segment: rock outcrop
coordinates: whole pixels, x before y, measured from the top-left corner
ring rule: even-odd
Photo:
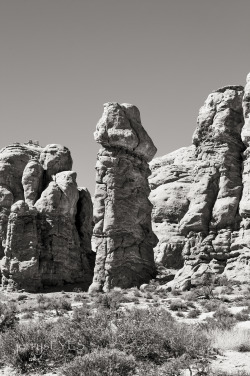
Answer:
[[[153,229],[160,240],[155,250],[155,257],[156,263],[170,269],[178,270],[174,279],[169,286],[185,289],[202,282],[206,275],[224,275],[230,279],[250,281],[250,268],[248,264],[250,260],[250,180],[249,176],[250,168],[250,127],[249,123],[250,103],[250,83],[248,78],[245,89],[241,86],[228,86],[217,90],[209,95],[204,105],[200,110],[198,118],[198,125],[193,136],[193,146],[180,149],[166,156],[153,160],[150,165],[152,172],[150,179],[151,193],[150,198],[153,205]]]
[[[43,148],[30,142],[26,144],[14,144],[5,148],[0,151],[0,247],[2,286],[8,288],[26,289],[28,291],[35,291],[45,287],[60,286],[66,283],[83,283],[89,285],[91,281],[93,273],[89,264],[92,254],[90,241],[92,226],[92,203],[88,190],[77,187],[75,172],[71,171],[72,165],[72,158],[68,149],[60,145],[52,144]]]
[[[107,103],[104,107],[104,113],[97,125],[95,140],[102,145],[98,155],[96,167],[96,186],[94,204],[94,222],[93,241],[96,251],[96,260],[93,283],[88,291],[106,291],[115,286],[125,288],[137,286],[148,281],[156,275],[153,253],[153,247],[157,244],[157,239],[151,229],[151,217],[152,205],[148,198],[150,191],[148,183],[148,177],[150,173],[148,163],[156,153],[156,149],[152,141],[142,126],[139,111],[135,106],[129,104]]]

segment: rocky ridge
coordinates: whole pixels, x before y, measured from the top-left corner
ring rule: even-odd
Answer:
[[[47,286],[60,286],[66,283],[91,283],[92,273],[88,257],[91,259],[92,254],[90,241],[92,232],[92,204],[90,194],[86,188],[77,188],[76,173],[72,170],[72,160],[70,152],[67,148],[56,144],[51,144],[43,148],[35,143],[30,142],[25,144],[16,143],[5,148],[0,151],[0,249],[2,284],[3,288],[14,288],[35,291]]]
[[[249,121],[250,105],[250,78],[248,75],[246,87],[238,86],[227,86],[219,89],[210,94],[200,110],[198,118],[198,124],[193,136],[193,146],[185,147],[167,155],[153,160],[150,165],[152,173],[149,179],[151,190],[150,199],[153,204],[153,230],[159,238],[159,242],[155,249],[155,259],[157,264],[178,271],[174,279],[168,286],[186,289],[201,283],[207,275],[224,275],[228,278],[243,281],[250,281],[250,269],[249,265],[250,255],[250,181],[249,177],[250,163],[250,129]]]

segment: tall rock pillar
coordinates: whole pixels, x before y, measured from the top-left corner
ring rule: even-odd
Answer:
[[[155,277],[155,269],[153,248],[157,243],[157,239],[151,229],[151,217],[152,205],[148,198],[150,191],[148,181],[150,173],[148,162],[152,159],[157,150],[141,123],[139,110],[134,106],[129,104],[107,103],[104,107],[104,114],[98,123],[94,136],[96,141],[102,145],[98,155],[96,167],[96,186],[94,208],[94,219],[95,225],[93,235],[93,242],[96,252],[96,262],[93,282],[88,291],[107,291],[115,286],[123,288],[127,288],[145,283]]]

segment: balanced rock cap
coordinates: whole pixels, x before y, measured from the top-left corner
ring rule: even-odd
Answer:
[[[104,147],[116,147],[124,149],[144,159],[148,162],[152,160],[157,151],[157,150],[153,142],[141,124],[140,113],[136,106],[129,104],[119,104],[115,102],[109,102],[104,105],[104,111],[102,116],[97,125],[96,131],[94,133],[94,139]]]

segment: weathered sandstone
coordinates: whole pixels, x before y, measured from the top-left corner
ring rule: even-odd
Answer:
[[[77,283],[90,284],[92,277],[92,271],[87,257],[92,255],[90,240],[92,225],[92,206],[91,199],[86,189],[82,195],[82,189],[77,187],[75,172],[71,171],[72,159],[68,149],[56,144],[49,145],[43,148],[31,142],[26,144],[15,144],[0,150],[0,225],[2,286],[9,288],[23,288],[29,291],[35,291],[43,287],[58,286],[68,283]]]
[[[188,148],[182,148],[166,156],[153,160],[150,165],[152,172],[150,179],[151,193],[150,198],[154,206],[153,211],[153,229],[160,240],[155,250],[155,259],[157,264],[178,270],[173,281],[167,285],[184,289],[202,282],[205,275],[225,275],[229,278],[250,281],[248,261],[250,256],[250,202],[249,198],[250,188],[249,173],[250,169],[249,154],[249,140],[250,84],[248,79],[245,89],[241,86],[228,86],[217,90],[208,96],[199,113],[197,127],[193,136],[193,145]]]
[[[135,106],[129,104],[107,103],[104,107],[104,113],[97,125],[95,140],[102,145],[98,155],[96,167],[96,186],[94,204],[94,222],[93,241],[96,252],[96,260],[93,283],[90,287],[90,292],[97,291],[106,291],[115,286],[125,288],[137,286],[148,281],[156,275],[153,253],[153,248],[156,244],[157,240],[151,228],[151,215],[152,205],[148,198],[150,192],[147,178],[150,173],[148,163],[156,153],[156,149],[152,141],[142,126],[139,111]]]

